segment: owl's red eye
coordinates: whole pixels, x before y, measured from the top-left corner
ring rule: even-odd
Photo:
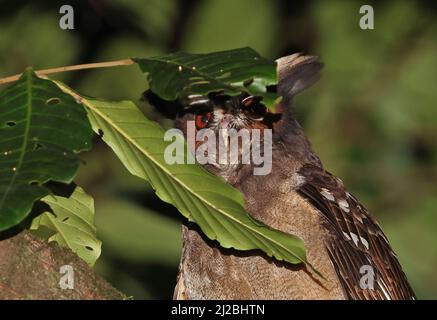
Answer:
[[[250,96],[248,97],[247,97],[241,101],[241,106],[242,110],[252,118],[256,120],[262,120],[262,119],[265,115],[267,111],[266,107],[260,102],[262,98],[257,96]]]
[[[207,112],[202,114],[197,114],[195,118],[195,122],[196,126],[197,129],[201,129],[205,128],[208,124],[211,118],[212,117],[211,112]]]

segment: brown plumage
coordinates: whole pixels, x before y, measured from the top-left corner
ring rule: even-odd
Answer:
[[[313,204],[325,218],[324,225],[330,234],[326,242],[328,253],[347,297],[351,299],[400,299],[404,300],[414,298],[414,294],[400,265],[383,232],[377,223],[355,197],[346,191],[341,180],[317,166],[305,164],[299,171],[305,182],[297,188],[298,192]],[[366,265],[372,266],[375,273],[374,290],[362,289],[358,285],[363,274],[359,272],[360,268]]]
[[[326,171],[290,111],[292,97],[316,81],[322,66],[315,57],[295,54],[278,60],[279,83],[276,90],[284,97],[277,109],[280,113],[274,114],[267,112],[260,101],[243,96],[233,98],[220,95],[209,95],[207,103],[203,98],[186,102],[182,109],[176,122],[184,131],[188,120],[196,120],[198,124],[216,130],[223,127],[239,129],[273,128],[272,172],[264,176],[253,175],[252,166],[239,164],[225,165],[205,165],[208,170],[224,178],[244,194],[246,210],[255,218],[274,228],[297,235],[304,241],[309,262],[327,279],[322,280],[303,265],[292,265],[275,261],[258,252],[244,252],[222,248],[216,243],[205,238],[195,225],[187,224],[183,226],[183,247],[178,278],[174,298],[179,299],[414,299],[414,294],[386,237],[379,226],[357,199],[346,191],[341,181]],[[373,286],[363,286],[361,282],[363,275],[363,266],[373,270]]]

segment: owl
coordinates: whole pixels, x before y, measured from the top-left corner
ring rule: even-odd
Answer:
[[[204,164],[207,170],[221,177],[243,193],[246,211],[253,217],[271,227],[297,236],[304,241],[308,260],[326,279],[322,279],[305,265],[293,265],[276,261],[256,251],[247,252],[221,248],[217,242],[207,239],[196,225],[187,222],[182,227],[183,245],[174,299],[366,299],[370,300],[411,299],[415,296],[388,240],[378,224],[365,208],[351,193],[347,192],[341,180],[326,171],[293,114],[291,105],[294,96],[318,80],[322,66],[317,57],[297,54],[277,59],[278,85],[270,89],[283,96],[273,113],[268,110],[259,97],[243,94],[239,96],[228,96],[219,92],[205,96],[190,96],[170,106],[149,91],[145,97],[161,111],[176,110],[175,125],[186,133],[188,123],[194,123],[197,131],[207,128],[216,131],[226,128],[239,130],[270,129],[272,133],[272,159],[270,174],[254,176],[251,164],[230,163],[226,164]]]

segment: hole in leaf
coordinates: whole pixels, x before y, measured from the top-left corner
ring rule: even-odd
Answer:
[[[61,221],[64,222],[66,221],[69,220],[69,217],[66,217]]]
[[[17,125],[16,124],[16,122],[14,121],[10,121],[6,122],[6,125],[10,127]]]
[[[103,130],[99,129],[98,128],[98,133],[99,137],[101,137],[102,138],[104,134]]]
[[[39,143],[35,143],[33,150],[35,151],[41,149],[45,147],[43,144]]]
[[[93,248],[89,246],[85,246],[86,249],[91,251],[95,250]]]
[[[60,103],[61,101],[60,99],[56,97],[53,97],[46,100],[46,102],[47,105],[55,105]]]
[[[254,79],[252,78],[245,80],[243,83],[244,86],[247,87],[251,85],[254,81]]]

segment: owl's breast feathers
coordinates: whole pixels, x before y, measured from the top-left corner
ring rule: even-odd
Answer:
[[[383,232],[377,223],[355,197],[345,191],[342,181],[318,166],[307,164],[302,166],[298,173],[301,177],[301,182],[297,188],[298,193],[309,201],[313,206],[317,208],[324,219],[324,226],[330,235],[326,241],[327,250],[345,294],[350,299],[415,299],[415,296],[400,265]],[[373,271],[373,277],[374,281],[373,288],[369,287],[362,289],[361,281],[364,271]]]

